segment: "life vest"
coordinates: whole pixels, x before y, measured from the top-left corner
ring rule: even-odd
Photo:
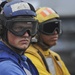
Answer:
[[[33,60],[33,56],[35,57],[41,62],[44,67],[45,69],[46,67],[46,69],[50,74],[51,75],[70,75],[70,74],[65,65],[58,54],[53,51],[52,52],[49,48],[47,51],[43,51],[38,45],[34,44],[33,44],[26,50],[25,55],[30,58],[34,64],[37,66],[35,62],[33,62],[34,61],[36,60],[34,58]],[[30,57],[28,56],[33,55],[32,57]],[[29,54],[30,54],[31,55],[29,55]],[[49,62],[48,63],[48,61],[49,61]],[[37,61],[37,63],[38,63],[38,62]],[[51,65],[50,66],[50,64],[51,64]],[[39,71],[39,68],[38,69]],[[41,74],[40,73],[40,75],[41,75]]]

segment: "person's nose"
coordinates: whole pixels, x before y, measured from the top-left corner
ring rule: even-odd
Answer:
[[[54,34],[58,34],[58,33],[55,29]]]
[[[28,32],[25,32],[23,36],[29,36]]]

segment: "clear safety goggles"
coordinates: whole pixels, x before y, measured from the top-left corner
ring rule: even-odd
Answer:
[[[36,34],[38,25],[37,26],[38,22],[34,19],[32,18],[16,18],[18,19],[7,20],[5,26],[7,29],[15,35],[20,36],[22,36],[26,33],[24,32],[28,32],[30,36],[34,36]]]
[[[47,35],[53,34],[56,30],[58,34],[61,34],[61,30],[60,26],[61,24],[61,20],[54,19],[56,20],[50,20],[41,24],[40,26],[39,24],[39,31]]]

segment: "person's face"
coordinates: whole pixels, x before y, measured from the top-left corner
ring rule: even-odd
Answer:
[[[41,40],[46,44],[51,47],[52,46],[56,45],[57,39],[58,41],[58,35],[56,30],[54,33],[55,34],[50,35],[46,35],[41,33],[40,36]]]
[[[9,31],[8,32],[8,40],[9,44],[17,48],[21,49],[25,49],[29,46],[31,38],[31,36],[27,33],[29,32],[25,32],[24,35],[20,36],[17,36],[12,33]],[[22,26],[23,25],[24,27],[24,24],[20,25]]]

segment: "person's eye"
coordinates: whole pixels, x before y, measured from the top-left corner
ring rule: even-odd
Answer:
[[[24,27],[20,27],[22,26],[18,27],[15,27],[13,30],[17,32],[22,31]]]

